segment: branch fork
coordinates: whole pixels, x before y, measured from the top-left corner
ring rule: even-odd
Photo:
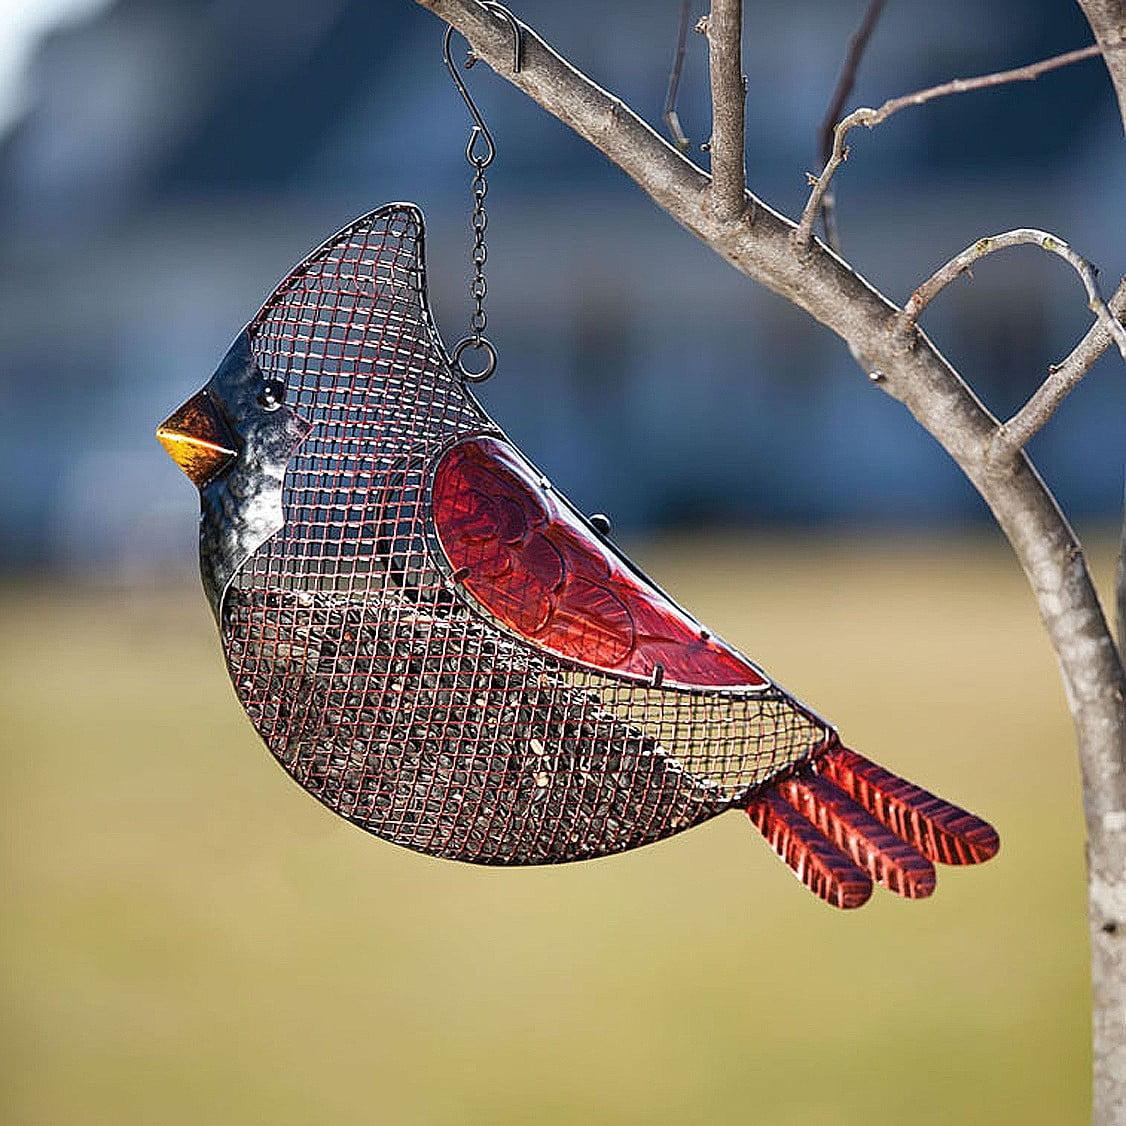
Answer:
[[[1045,426],[1068,395],[1076,388],[1113,341],[1117,341],[1123,327],[1122,321],[1126,314],[1126,278],[1122,278],[1114,295],[1106,302],[1107,318],[1100,317],[1065,359],[1049,367],[1048,376],[1018,411],[1007,421],[999,426],[987,450],[987,460],[991,469],[1011,463],[1032,438]],[[1120,637],[1120,646],[1126,638]]]
[[[850,130],[861,125],[871,129],[903,109],[924,104],[937,98],[1006,84],[1017,81],[1031,81],[1050,71],[1101,55],[1104,49],[1096,43],[1018,68],[970,78],[957,79],[885,101],[878,109],[863,106],[848,114],[834,127],[832,149],[822,171],[816,178],[794,234],[794,244],[798,254],[803,256],[812,239],[814,226],[820,213],[833,176],[848,155],[844,140]]]
[[[1078,384],[1112,341],[1126,360],[1126,329],[1120,319],[1126,305],[1126,279],[1122,283],[1109,304],[1102,297],[1096,281],[1097,269],[1060,238],[1042,230],[1030,228],[1019,229],[980,238],[942,266],[914,290],[896,321],[894,332],[908,349],[915,346],[918,317],[940,292],[962,275],[972,276],[973,265],[990,254],[1019,245],[1031,245],[1063,258],[1078,274],[1086,291],[1088,308],[1095,313],[1096,321],[1083,340],[1063,362],[1049,367],[1048,378],[1013,417],[999,426],[988,446],[987,461],[991,469],[1012,461],[1052,416],[1062,401]]]

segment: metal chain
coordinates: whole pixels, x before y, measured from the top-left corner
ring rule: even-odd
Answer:
[[[470,319],[473,340],[476,346],[480,346],[487,323],[485,304],[488,286],[485,271],[488,254],[485,238],[488,222],[485,201],[489,189],[485,173],[486,165],[483,160],[477,159],[472,161],[475,171],[472,181],[473,209],[471,223],[474,241],[471,259],[474,270],[474,276],[469,288],[475,307]]]
[[[485,238],[488,222],[485,201],[489,189],[485,171],[496,153],[491,138],[475,125],[465,152],[474,172],[471,188],[473,199],[471,222],[473,241],[471,256],[473,276],[468,289],[474,305],[469,321],[470,333],[455,346],[451,357],[462,378],[470,382],[483,382],[494,373],[497,363],[497,350],[484,334],[488,320],[485,305],[488,287],[485,269],[488,257],[488,250]],[[484,367],[477,371],[467,368],[463,357],[467,349],[484,353]],[[478,144],[483,141],[485,145],[484,152],[478,152]]]
[[[465,151],[467,160],[474,170],[471,186],[473,201],[471,224],[473,243],[471,258],[473,277],[468,290],[475,306],[470,317],[470,334],[457,343],[451,353],[451,362],[462,378],[469,382],[483,382],[493,374],[497,365],[497,350],[485,335],[487,320],[485,305],[488,288],[485,269],[489,253],[485,239],[488,221],[485,203],[488,190],[486,170],[497,155],[494,140],[454,63],[451,54],[451,40],[454,28],[447,28],[444,43],[444,57],[446,66],[473,119],[473,125]],[[485,0],[480,5],[508,23],[514,34],[513,71],[518,73],[521,63],[521,30],[519,24],[508,10],[498,3]],[[469,349],[484,353],[484,367],[474,372],[465,366],[463,355]],[[471,49],[465,64],[466,68],[472,67],[477,60]]]

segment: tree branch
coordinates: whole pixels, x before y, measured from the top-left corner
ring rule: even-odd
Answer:
[[[711,206],[716,218],[722,222],[732,222],[742,215],[746,205],[745,160],[745,104],[746,90],[742,67],[742,0],[713,0],[707,24],[712,108],[712,131],[709,143],[711,175]]]
[[[853,90],[860,64],[872,35],[888,0],[869,0],[869,4],[859,25],[850,40],[842,69],[819,130],[819,146],[820,162],[823,168],[829,161],[833,153],[834,128],[840,117],[847,99]],[[833,192],[826,191],[821,205],[825,234],[830,246],[835,250],[839,250],[839,234],[835,220],[835,201]]]
[[[1066,397],[1086,375],[1111,344],[1112,332],[1108,323],[1101,317],[1064,360],[1050,369],[1049,375],[1021,409],[997,431],[991,452],[991,458],[997,465],[1014,457],[1049,420]],[[1107,304],[1110,315],[1119,327],[1126,314],[1126,277]]]
[[[1098,289],[1095,268],[1064,241],[1044,231],[1028,228],[1020,228],[978,240],[949,261],[915,289],[904,307],[903,326],[907,329],[913,328],[918,317],[939,292],[971,268],[974,263],[995,252],[1020,245],[1033,245],[1062,258],[1070,264],[1082,280],[1088,297],[1088,307],[1112,336],[1122,356],[1126,360],[1126,329],[1111,312]]]
[[[1121,0],[1077,0],[1085,14],[1097,41],[1103,49],[1105,62],[1117,95],[1120,114],[1126,131],[1126,51],[1118,49],[1126,42],[1126,7]]]
[[[1126,837],[1126,802],[1120,805],[1117,855],[1110,842],[1115,838],[1106,833],[1088,843],[1091,954],[1093,997],[1093,1120],[1098,1123],[1120,1122],[1126,1113],[1126,925],[1126,891],[1122,887],[1121,873],[1126,871],[1126,847],[1120,844]],[[1104,49],[1104,59],[1116,92],[1122,124],[1126,130],[1126,51],[1120,48],[1126,40],[1126,4],[1121,0],[1078,0],[1099,43]],[[1118,632],[1120,657],[1126,662],[1126,527],[1124,523],[1117,573]],[[1084,794],[1103,781],[1114,784],[1113,776],[1089,778],[1084,774]],[[1109,862],[1117,858],[1119,881],[1116,886]],[[1118,925],[1113,927],[1107,919],[1112,910],[1117,912]],[[1120,763],[1121,773],[1126,775],[1126,760]]]
[[[1048,72],[1102,54],[1102,49],[1098,43],[1010,70],[964,79],[957,79],[885,101],[878,109],[861,107],[853,111],[838,123],[834,131],[831,152],[820,175],[812,179],[811,193],[801,216],[795,236],[795,246],[803,253],[810,241],[814,226],[833,176],[849,154],[845,139],[849,131],[861,124],[870,129],[883,122],[902,109],[923,104],[941,97],[1002,85],[1017,81],[1031,81]]]
[[[1116,618],[1118,646],[1121,659],[1126,662],[1126,520],[1124,520],[1121,534],[1116,572]],[[1126,497],[1124,497],[1124,508],[1126,508]]]
[[[1126,132],[1126,50],[1119,49],[1126,41],[1126,9],[1121,0],[1077,0],[1085,14],[1097,41],[1103,46],[1106,65],[1116,93],[1123,126]],[[1126,662],[1126,510],[1124,517],[1117,569],[1117,626],[1119,650]],[[1106,949],[1106,937],[1095,936],[1094,961],[1113,959],[1114,953]],[[1126,1045],[1120,1048],[1117,1070],[1120,1074],[1126,1072]],[[1126,1037],[1117,1032],[1119,1043],[1126,1044]],[[1126,954],[1118,954],[1121,960],[1126,966]],[[1096,1101],[1098,1101],[1098,1080],[1096,1080]]]
[[[681,0],[677,40],[666,93],[666,97],[662,116],[671,137],[678,150],[684,153],[688,152],[692,144],[682,127],[677,110],[678,94],[682,74],[691,15],[692,0]]]
[[[917,335],[914,348],[904,349],[894,328],[902,312],[819,241],[810,239],[802,255],[794,254],[795,225],[750,195],[754,223],[720,222],[711,210],[709,177],[663,140],[631,110],[555,53],[530,28],[525,30],[523,67],[513,75],[510,31],[474,0],[416,0],[465,34],[479,57],[605,154],[669,214],[740,271],[787,298],[837,334],[884,376],[876,385],[900,401],[951,456],[985,499],[1024,569],[1056,655],[1077,734],[1088,836],[1090,925],[1095,966],[1095,1027],[1096,1121],[1109,1125],[1126,1101],[1126,1041],[1121,1032],[1126,995],[1126,675],[1100,605],[1078,540],[1023,451],[1003,473],[992,472],[988,455],[998,424],[923,333]]]

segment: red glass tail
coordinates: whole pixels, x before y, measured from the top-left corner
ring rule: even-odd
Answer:
[[[837,849],[812,825],[781,798],[776,791],[770,790],[747,808],[749,817],[771,846],[810,891],[833,906],[844,909],[862,906],[871,894],[873,885],[870,877]]]
[[[905,780],[849,749],[839,747],[816,759],[816,772],[850,796],[884,825],[931,860],[952,865],[964,865],[984,862],[997,854],[1001,843],[996,830],[985,821]]]
[[[924,898],[934,891],[936,880],[933,864],[908,843],[897,836],[844,793],[820,777],[810,774],[783,782],[777,788],[781,797],[800,813],[838,850],[888,890],[907,898]]]
[[[933,861],[960,865],[984,862],[997,853],[1000,841],[995,830],[984,821],[889,772],[852,751],[838,746],[822,755],[793,776],[780,781],[756,796],[746,811],[773,848],[809,890],[834,907],[860,907],[870,896],[873,880],[904,898],[924,898],[934,891],[936,879]]]

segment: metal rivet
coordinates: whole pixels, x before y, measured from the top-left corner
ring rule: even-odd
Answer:
[[[285,393],[285,385],[282,381],[275,379],[267,379],[257,397],[258,404],[265,410],[272,411],[277,409],[283,404]]]

